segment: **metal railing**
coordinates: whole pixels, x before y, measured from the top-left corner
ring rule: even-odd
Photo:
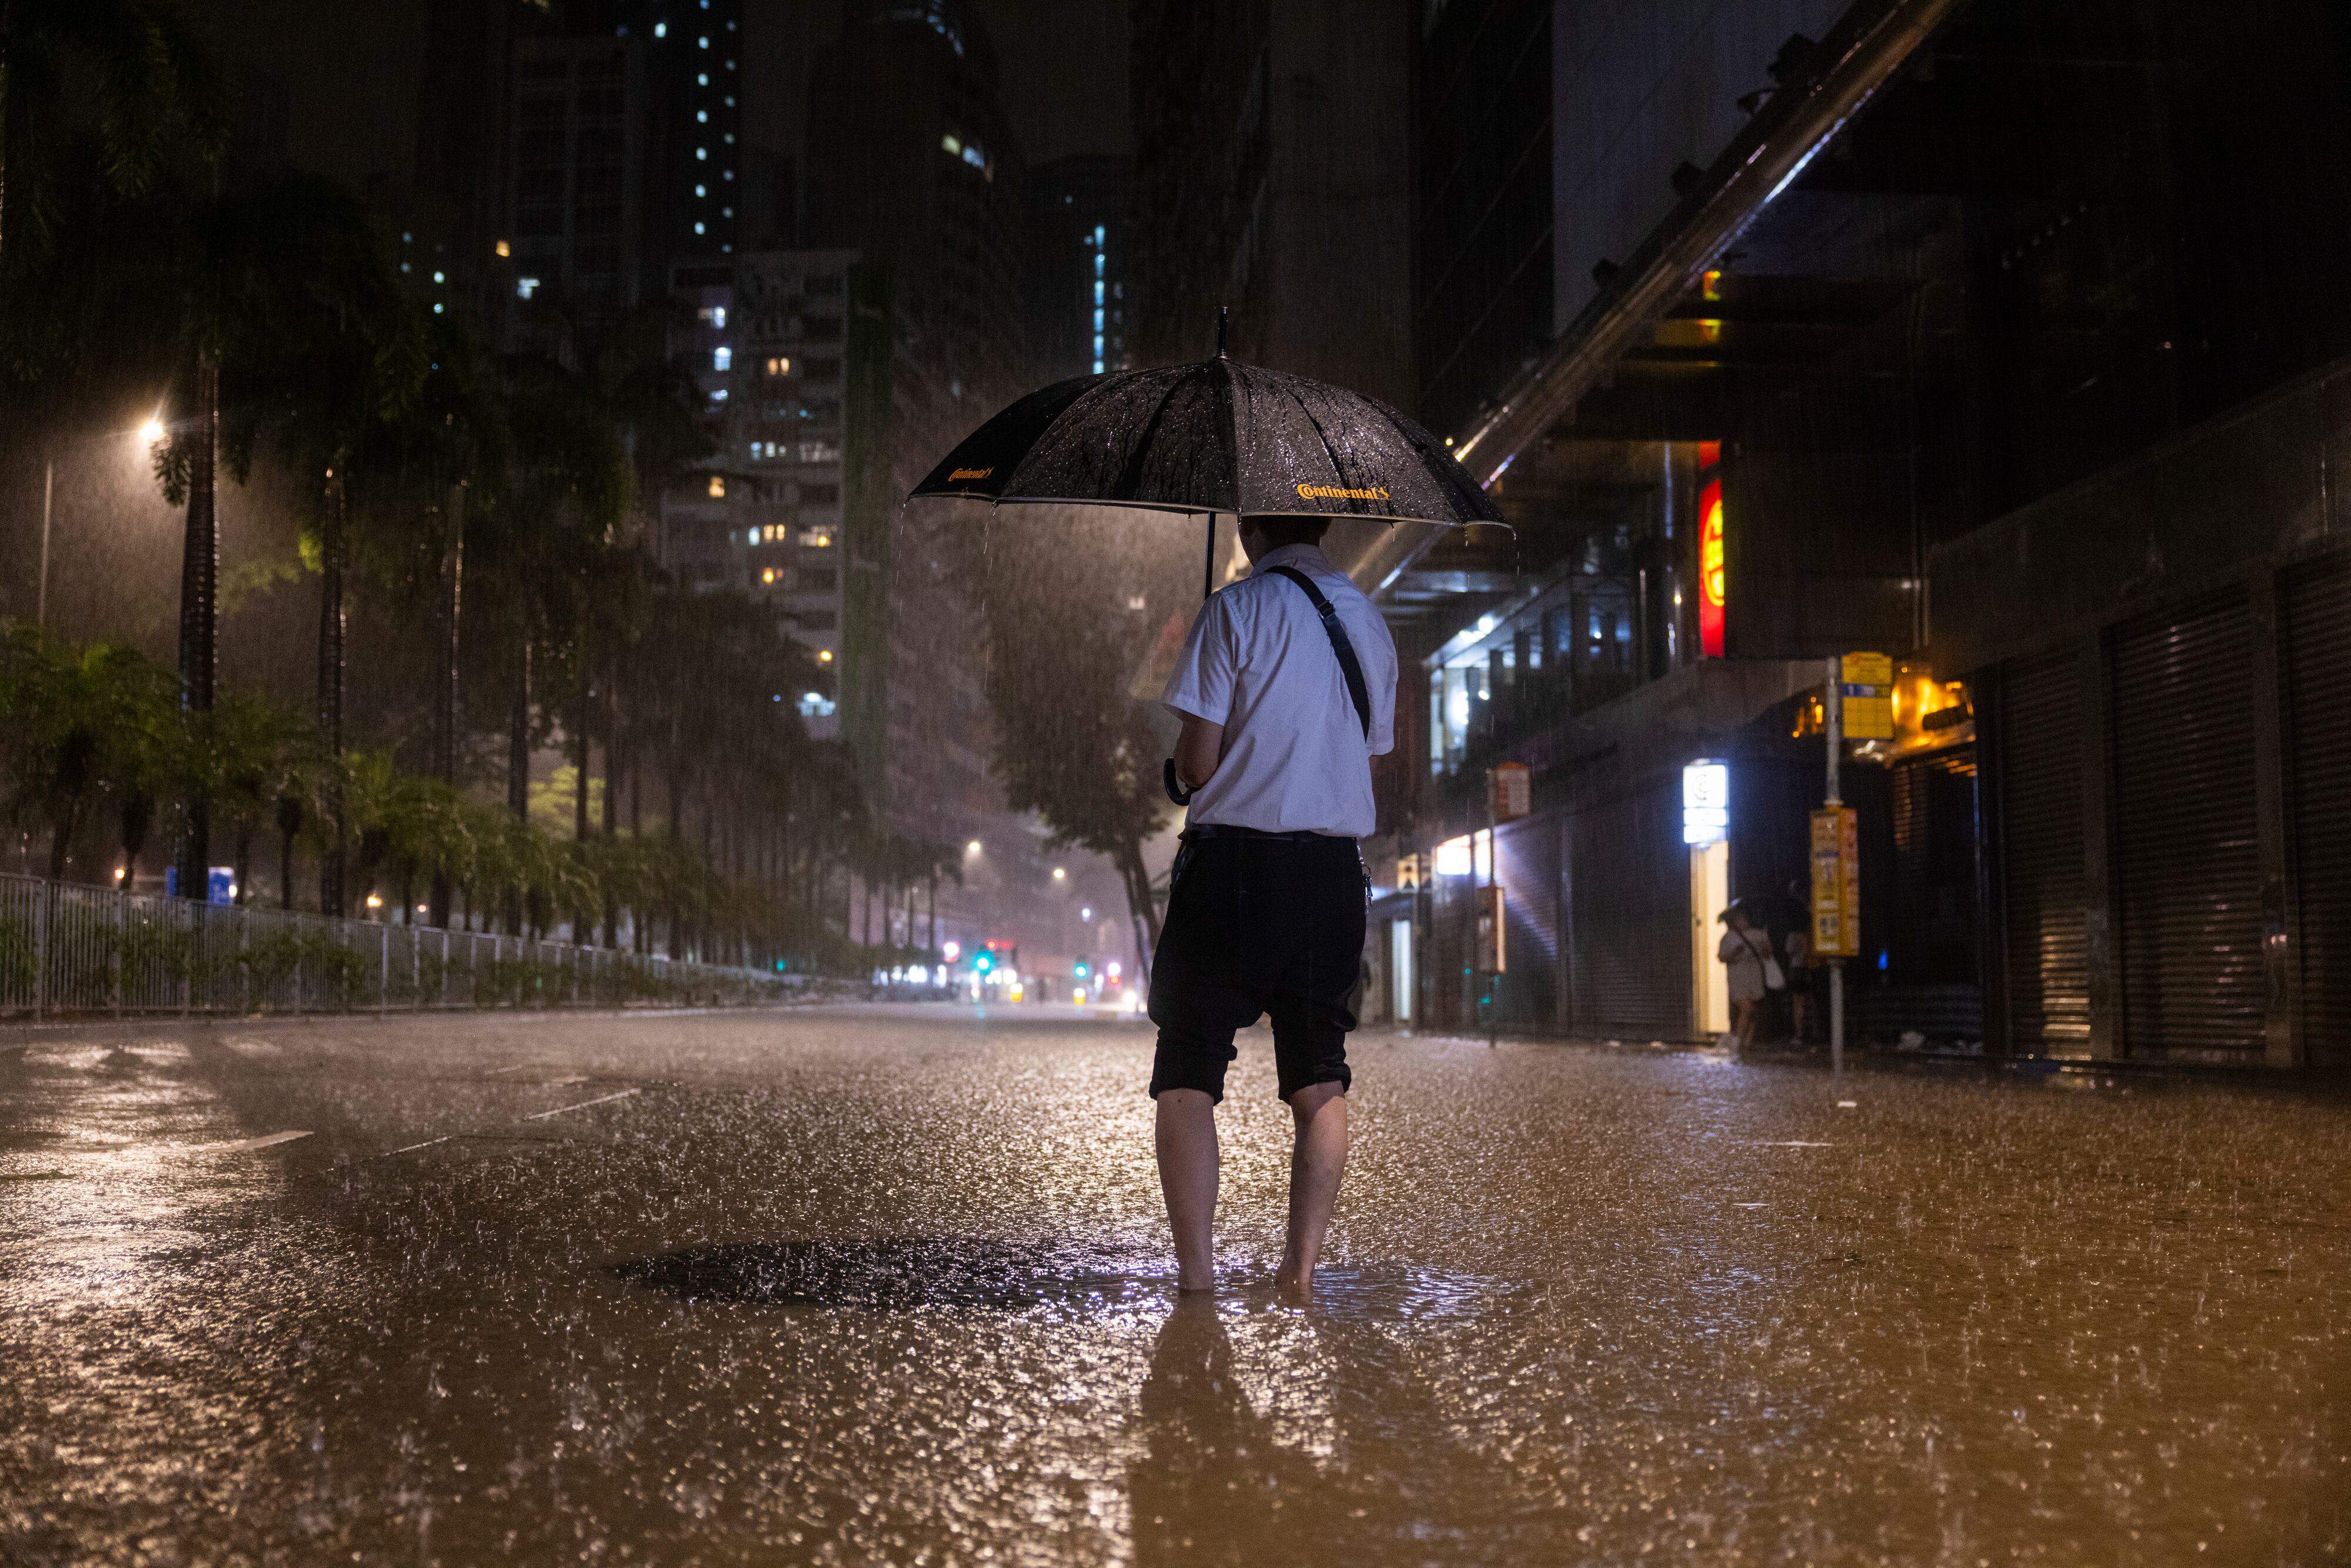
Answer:
[[[0,873],[0,1016],[217,1014],[616,1006],[639,999],[685,1005],[745,1005],[778,998],[791,987],[785,976],[547,940],[348,919],[253,906],[217,905]]]

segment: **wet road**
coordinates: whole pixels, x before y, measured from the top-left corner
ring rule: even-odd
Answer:
[[[0,1563],[2311,1563],[2351,1558],[2351,1114],[2341,1099],[2211,1084],[1863,1072],[1838,1106],[1823,1072],[1690,1055],[1359,1037],[1354,1149],[1321,1296],[1303,1312],[1272,1300],[1288,1144],[1263,1035],[1248,1036],[1227,1108],[1222,1295],[1175,1311],[1149,1144],[1144,1028],[909,1009],[715,1016],[494,1017],[1,1036],[0,1134]]]

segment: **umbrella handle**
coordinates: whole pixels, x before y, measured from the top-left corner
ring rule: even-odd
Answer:
[[[1186,790],[1181,786],[1173,758],[1164,760],[1163,770],[1163,782],[1166,794],[1172,802],[1179,806],[1187,806],[1196,791]]]
[[[1203,601],[1207,601],[1212,594],[1216,544],[1216,532],[1217,514],[1211,510],[1207,516],[1207,543],[1204,562],[1203,585]]]

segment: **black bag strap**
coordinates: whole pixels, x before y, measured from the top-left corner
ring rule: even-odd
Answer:
[[[1371,707],[1367,686],[1357,655],[1331,601],[1318,590],[1305,573],[1289,566],[1273,566],[1266,570],[1295,583],[1306,593],[1321,619],[1341,667],[1366,740],[1371,724]]]

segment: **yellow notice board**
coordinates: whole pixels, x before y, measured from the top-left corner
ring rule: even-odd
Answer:
[[[1895,735],[1892,693],[1895,675],[1892,658],[1881,653],[1847,653],[1842,658],[1840,693],[1844,737],[1856,740],[1892,739]]]
[[[1830,807],[1812,812],[1812,946],[1815,956],[1847,957],[1859,956],[1860,899],[1856,814],[1851,808]]]

